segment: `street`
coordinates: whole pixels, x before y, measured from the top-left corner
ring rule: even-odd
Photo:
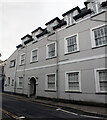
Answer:
[[[32,120],[32,119],[36,120],[40,119],[38,120],[49,120],[53,119],[58,120],[73,120],[77,119],[81,120],[79,119],[92,120],[105,120],[103,119],[98,117],[98,118],[94,116],[89,117],[88,115],[84,115],[77,112],[78,113],[71,111],[73,110],[63,110],[62,108],[55,106],[42,104],[34,102],[29,101],[22,99],[17,98],[15,97],[11,97],[13,96],[3,94],[3,102],[2,107],[3,111],[7,111],[10,115],[10,116],[14,116],[14,118],[21,118],[27,120]]]

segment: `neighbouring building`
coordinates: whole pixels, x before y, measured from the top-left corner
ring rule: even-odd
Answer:
[[[107,14],[107,1],[103,0],[87,0],[84,4],[85,7],[81,10],[78,6],[68,11],[62,15],[64,19],[60,19],[57,17],[46,23],[46,27],[47,28],[43,29],[39,27],[35,30],[31,32],[31,35],[28,34],[21,38],[22,44],[18,45],[16,51],[9,57],[7,61],[6,72],[5,91],[14,93],[27,95],[29,97],[34,95],[36,97],[43,97],[61,99],[76,101],[90,102],[99,103],[107,103],[106,97],[107,89],[107,69],[105,60],[107,56],[105,49],[107,45],[107,22],[106,18]]]
[[[4,61],[0,60],[0,91],[4,91],[4,84],[6,71],[6,60]]]

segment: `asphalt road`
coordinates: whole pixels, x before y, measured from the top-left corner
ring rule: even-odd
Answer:
[[[5,111],[9,112],[10,117],[11,116],[15,116],[20,118],[20,117],[24,119],[22,120],[78,120],[76,119],[81,120],[81,119],[84,120],[103,120],[105,119],[97,118],[91,118],[87,115],[88,116],[83,116],[82,114],[78,114],[78,111],[77,113],[72,112],[71,108],[70,110],[64,110],[61,108],[59,108],[56,106],[47,105],[29,101],[25,101],[23,97],[23,99],[16,98],[11,96],[5,95],[3,95],[2,102],[2,109]]]

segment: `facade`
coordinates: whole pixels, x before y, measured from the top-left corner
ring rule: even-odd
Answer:
[[[31,32],[31,35],[28,34],[22,38],[22,44],[18,45],[16,51],[9,57],[7,61],[6,72],[5,91],[20,94],[24,94],[28,96],[43,97],[60,99],[64,99],[68,100],[77,101],[101,103],[107,103],[106,99],[105,99],[107,91],[107,71],[106,64],[105,60],[107,56],[106,55],[105,50],[107,43],[107,30],[106,17],[105,19],[106,13],[107,1],[103,0],[97,1],[99,0],[87,1],[83,3],[85,4],[85,8],[81,9],[78,6],[68,11],[62,15],[63,19],[61,20],[57,17],[50,21],[45,24],[47,28],[43,29],[40,27],[35,30]]]
[[[0,60],[0,91],[4,91],[4,84],[6,71],[6,60],[4,61]]]

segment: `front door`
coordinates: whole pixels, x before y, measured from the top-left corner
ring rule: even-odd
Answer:
[[[33,76],[30,80],[30,97],[37,95],[36,94],[36,80]]]

